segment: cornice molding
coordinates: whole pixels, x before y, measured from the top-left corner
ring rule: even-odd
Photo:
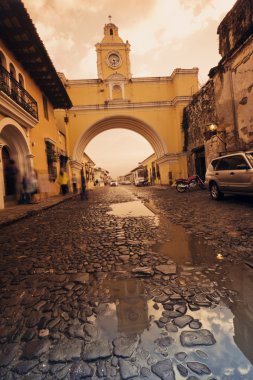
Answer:
[[[163,82],[167,82],[173,80],[176,75],[181,75],[198,74],[198,68],[186,69],[176,68],[178,69],[173,70],[172,74],[170,76],[152,77],[139,77],[131,78],[129,83],[134,82],[158,82],[156,81]],[[67,80],[67,85],[70,86],[81,86],[89,84],[97,84],[101,83],[101,79],[77,79],[73,80],[69,79],[71,80]]]
[[[160,164],[170,163],[174,162],[178,162],[178,161],[181,157],[185,157],[186,155],[186,153],[182,152],[180,153],[176,153],[166,154],[161,157],[157,159],[157,163]]]
[[[7,95],[4,92],[0,91],[0,111],[5,115],[12,118],[18,122],[18,123],[24,127],[29,128],[33,128],[37,125],[39,121],[31,115],[21,107]]]
[[[79,162],[75,160],[70,160],[70,166],[72,169],[81,170],[83,166],[82,163]]]
[[[79,105],[72,107],[69,111],[70,113],[73,112],[91,111],[96,110],[120,109],[125,109],[148,108],[167,108],[172,107],[180,103],[188,103],[192,100],[192,96],[179,96],[170,101],[147,102],[137,102],[133,103],[129,101],[125,100],[114,100],[116,101],[111,100],[104,104],[84,105]]]

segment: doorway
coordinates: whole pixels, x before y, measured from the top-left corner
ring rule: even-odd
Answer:
[[[8,147],[4,146],[2,149],[2,160],[3,166],[4,188],[4,200],[7,201],[15,200],[17,192],[17,180],[18,170],[15,164],[15,161],[12,159],[10,151]]]
[[[205,157],[205,150],[204,146],[200,146],[202,147],[196,148],[193,150],[195,159],[195,170],[197,175],[203,180],[205,179],[206,168]]]

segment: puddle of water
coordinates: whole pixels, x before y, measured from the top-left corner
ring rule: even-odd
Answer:
[[[167,255],[178,264],[184,264],[185,262],[189,262],[192,264],[211,263],[215,262],[214,257],[213,249],[206,244],[204,244],[204,240],[196,239],[191,235],[186,233],[185,228],[168,222],[168,220],[161,216],[157,216],[155,213],[155,209],[151,202],[145,204],[141,201],[136,200],[134,201],[112,204],[109,206],[113,209],[106,214],[124,218],[125,217],[153,217],[154,226],[159,226],[166,231],[166,241],[153,245],[152,249],[157,252],[163,255]],[[221,259],[220,254],[217,258]]]
[[[140,280],[132,279],[125,279],[123,280],[115,280],[111,281],[107,280],[104,281],[104,287],[109,290],[110,302],[108,303],[108,307],[99,314],[97,320],[97,324],[107,337],[113,339],[120,334],[123,334],[127,336],[138,335],[142,334],[144,330],[149,328],[147,298],[144,293],[144,284]]]
[[[156,215],[151,211],[140,201],[131,201],[129,202],[120,203],[114,204],[109,205],[112,209],[112,211],[110,211],[106,214],[122,217],[153,217]]]
[[[215,263],[215,255],[211,247],[204,243],[204,240],[197,239],[193,235],[186,233],[186,229],[178,225],[174,225],[163,219],[165,218],[160,218],[160,224],[166,232],[166,241],[153,245],[152,249],[162,255],[167,255],[179,265],[184,264],[187,262],[193,265],[200,265],[203,263]],[[220,259],[220,255],[219,255],[217,259]]]
[[[227,266],[227,277],[224,282],[218,279],[219,287],[225,286],[226,287],[237,294],[233,299],[225,301],[231,311],[233,320],[233,342],[239,347],[241,351],[249,360],[253,365],[253,348],[252,350],[253,333],[253,270],[245,265],[234,265],[236,264]]]
[[[178,264],[181,284],[197,279],[200,289],[202,285],[214,289],[227,296],[214,308],[201,308],[195,312],[187,310],[187,314],[198,320],[202,323],[202,329],[206,329],[212,332],[217,342],[214,346],[187,348],[182,346],[180,342],[180,333],[184,330],[190,330],[189,325],[175,333],[168,333],[174,340],[168,349],[167,356],[172,358],[176,352],[184,351],[187,355],[187,361],[198,361],[207,364],[216,380],[248,380],[253,379],[253,352],[252,348],[253,334],[253,273],[252,268],[224,263],[222,255],[209,246],[205,239],[196,238],[192,234],[188,234],[183,227],[171,224],[165,217],[155,217],[154,222],[161,234],[161,243],[154,244],[151,249],[163,256],[173,260]],[[134,279],[107,281],[104,285],[108,288],[110,296],[107,312],[98,316],[96,322],[105,335],[113,339],[119,335],[141,335],[141,347],[159,360],[166,358],[166,353],[157,351],[156,339],[166,334],[166,330],[158,328],[154,321],[162,317],[163,307],[160,303],[158,311],[153,308],[154,303],[146,296],[144,284],[141,280]],[[147,208],[141,201],[136,201],[112,205],[112,211],[107,214],[123,217],[154,217],[154,213]],[[197,348],[203,351],[209,356],[206,360],[200,359],[196,353]],[[177,371],[176,379],[184,379]],[[210,376],[203,376],[203,380],[208,380]],[[174,358],[174,365],[178,364]],[[218,268],[222,262],[222,267]]]
[[[212,332],[216,341],[216,345],[208,346],[182,347],[180,340],[180,334],[185,330],[192,330],[187,326],[176,332],[166,332],[165,328],[159,328],[154,321],[161,317],[164,310],[163,306],[159,303],[159,310],[154,309],[154,302],[146,295],[144,282],[139,279],[126,279],[122,280],[105,280],[102,286],[109,290],[109,303],[100,305],[102,311],[97,313],[96,324],[103,337],[112,340],[119,336],[140,336],[140,345],[136,355],[136,359],[139,365],[147,365],[140,352],[145,352],[151,355],[152,360],[158,361],[168,357],[172,359],[177,380],[184,379],[176,369],[177,362],[174,355],[179,352],[185,352],[188,356],[183,363],[186,367],[186,362],[197,361],[208,366],[217,380],[237,380],[244,379],[249,380],[253,378],[253,368],[250,362],[252,355],[252,333],[248,336],[247,326],[252,325],[252,308],[248,310],[250,319],[246,325],[242,323],[241,314],[238,322],[234,309],[230,310],[223,302],[213,308],[202,308],[196,311],[187,310],[187,314],[202,323],[202,329],[206,329]],[[172,338],[172,343],[167,347],[158,348],[157,339],[168,336]],[[197,350],[204,352],[204,358],[198,356]],[[203,375],[202,379],[207,380],[212,377]],[[152,374],[154,380],[159,379]]]

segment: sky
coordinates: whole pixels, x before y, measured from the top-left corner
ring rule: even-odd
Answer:
[[[97,73],[95,44],[102,41],[104,24],[109,23],[108,16],[112,15],[112,22],[118,26],[120,36],[124,42],[128,40],[131,46],[130,58],[133,77],[152,76],[169,76],[175,68],[199,68],[199,82],[202,86],[208,79],[208,73],[211,68],[217,65],[220,59],[217,30],[219,24],[235,3],[235,0],[89,0],[23,0],[24,3],[57,71],[64,73],[67,79],[84,79],[97,78]],[[86,152],[97,165],[109,170],[112,176],[123,174],[134,167],[153,152],[151,147],[145,139],[131,131],[119,130],[111,130],[102,133],[93,139],[86,148]],[[102,150],[107,142],[107,152]],[[122,147],[119,152],[118,146]],[[112,146],[108,147],[111,142]]]

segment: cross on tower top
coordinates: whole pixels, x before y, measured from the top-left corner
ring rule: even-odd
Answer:
[[[112,16],[110,15],[108,16],[109,20],[109,23],[111,23]]]

